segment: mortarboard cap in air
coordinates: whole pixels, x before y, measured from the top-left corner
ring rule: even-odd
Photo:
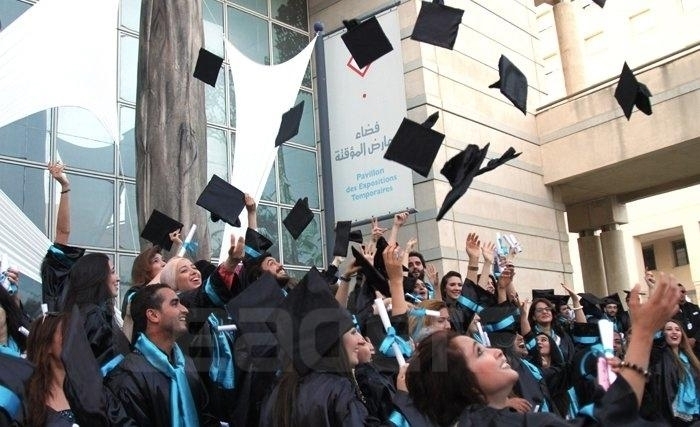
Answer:
[[[390,296],[390,291],[389,284],[386,278],[365,258],[363,254],[358,251],[355,247],[350,247],[355,260],[355,264],[360,266],[361,270],[365,276],[367,285],[381,293],[386,297]]]
[[[170,238],[169,234],[182,228],[183,224],[175,220],[163,213],[154,209],[145,226],[141,233],[141,237],[164,249],[169,251],[172,247],[173,242]]]
[[[607,0],[593,0],[594,4],[595,3],[602,8],[604,8],[606,1]]]
[[[421,175],[427,177],[442,142],[445,136],[431,128],[438,119],[439,113],[435,111],[423,124],[419,124],[408,119],[404,118],[399,128],[393,138],[384,156],[385,159],[392,160],[412,169]]]
[[[601,300],[596,296],[590,293],[583,292],[585,293],[579,293],[580,298],[580,302],[583,308],[584,313],[588,316],[596,318],[602,318],[602,312],[600,309]]]
[[[196,204],[202,207],[211,213],[211,219],[215,222],[221,220],[235,227],[241,227],[239,216],[245,206],[245,196],[243,192],[216,175],[213,175],[211,179],[198,198]]]
[[[629,121],[633,108],[636,105],[638,109],[647,115],[651,115],[652,111],[651,104],[649,99],[652,95],[646,85],[638,82],[636,78],[626,62],[625,61],[614,96],[623,110],[626,117]]]
[[[279,130],[275,140],[275,146],[278,147],[298,134],[301,120],[303,114],[304,104],[306,102],[302,101],[283,114]]]
[[[363,68],[377,59],[393,50],[392,46],[380,25],[376,17],[372,17],[361,23],[355,19],[342,21],[348,31],[341,36],[342,39],[358,66]]]
[[[349,243],[350,239],[350,235],[351,221],[337,221],[335,229],[335,240],[333,252],[333,255],[336,256],[346,257]]]
[[[363,243],[363,238],[362,231],[360,230],[351,230],[349,236],[349,241],[361,244]]]
[[[245,246],[246,256],[257,257],[266,252],[273,244],[273,242],[265,236],[251,228],[246,229],[245,242]]]
[[[526,76],[505,56],[501,55],[498,66],[499,70],[499,81],[489,86],[489,88],[499,88],[502,94],[507,98],[521,111],[526,114],[528,84]]]
[[[511,160],[516,158],[523,153],[516,153],[514,147],[509,147],[503,155],[498,158],[490,159],[485,166],[478,171],[477,176],[489,171],[493,170]]]
[[[479,170],[479,167],[485,158],[489,145],[488,143],[482,150],[477,145],[469,144],[466,149],[456,155],[446,162],[441,170],[441,172],[448,180],[452,188],[445,197],[436,219],[438,222],[452,206],[465,194]]]
[[[432,2],[426,1],[422,2],[421,8],[415,23],[411,39],[449,49],[452,49],[455,43],[464,10],[451,7],[444,5],[444,0],[433,0]]]
[[[216,84],[221,66],[223,62],[223,58],[203,48],[200,48],[193,75],[196,78],[214,87]]]
[[[297,239],[313,219],[313,214],[308,205],[308,197],[298,199],[294,206],[287,216],[284,218],[283,222],[286,228],[295,240]]]

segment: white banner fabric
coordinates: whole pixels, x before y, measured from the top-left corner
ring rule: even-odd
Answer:
[[[340,37],[345,31],[332,34],[325,39],[325,61],[327,77],[330,142],[335,217],[336,221],[347,220],[358,221],[414,207],[412,171],[404,166],[384,159],[383,155],[406,114],[406,106],[399,20],[397,9],[393,9],[377,18],[393,47],[393,51],[360,70]]]
[[[237,188],[259,200],[277,153],[275,142],[283,114],[293,107],[311,56],[316,38],[315,36],[306,47],[294,57],[284,63],[270,66],[259,64],[249,59],[226,39],[225,46],[231,69],[236,101],[236,135],[233,166],[230,182]],[[230,238],[234,232],[234,228],[226,224],[220,252],[220,261],[226,260]],[[235,230],[235,235],[244,235],[247,227],[247,213],[245,208],[240,216],[241,228]]]
[[[119,142],[119,127],[116,102],[117,70],[117,46],[118,0],[42,0],[30,8],[0,33],[0,122],[1,127],[40,111],[55,107],[64,106],[82,107],[92,112],[101,122],[115,143]]]

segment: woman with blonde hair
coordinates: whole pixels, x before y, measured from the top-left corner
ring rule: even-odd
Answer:
[[[434,299],[423,301],[419,304],[409,311],[408,325],[411,338],[416,342],[433,332],[440,330],[447,330],[451,329],[450,319],[448,309],[446,303],[441,300]],[[440,313],[439,317],[426,315],[426,310],[436,311]]]

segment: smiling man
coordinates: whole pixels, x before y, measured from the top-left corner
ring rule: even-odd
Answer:
[[[131,304],[131,314],[134,324],[134,350],[108,376],[105,380],[107,386],[122,403],[127,414],[139,425],[144,426],[148,425],[169,426],[179,425],[190,426],[220,426],[218,420],[208,414],[207,407],[208,400],[207,395],[191,359],[185,356],[176,343],[177,338],[187,331],[187,308],[182,305],[175,291],[163,284],[154,284],[145,287],[136,294]]]

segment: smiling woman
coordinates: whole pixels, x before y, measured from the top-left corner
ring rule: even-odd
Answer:
[[[172,257],[163,268],[158,279],[154,279],[169,286],[177,292],[183,292],[199,288],[202,284],[202,279],[201,274],[189,259],[182,257]]]
[[[635,333],[632,337],[625,362],[616,365],[611,363],[619,376],[604,395],[593,405],[584,408],[576,415],[576,419],[568,421],[552,413],[533,412],[517,413],[506,408],[507,399],[511,394],[519,376],[510,366],[501,350],[488,348],[470,338],[448,331],[438,331],[421,341],[418,345],[407,370],[406,384],[413,405],[400,405],[401,412],[411,421],[417,417],[424,417],[427,425],[524,425],[608,425],[612,422],[634,425],[648,425],[647,421],[640,417],[639,408],[646,381],[646,375],[651,347],[651,336],[678,310],[676,305],[678,289],[664,278],[661,287],[657,288],[645,304],[638,303],[639,285],[633,290],[630,306]]]

